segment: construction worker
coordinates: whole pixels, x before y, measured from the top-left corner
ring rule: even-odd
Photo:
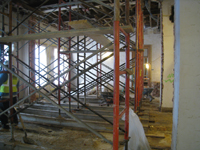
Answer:
[[[10,98],[10,95],[9,95],[9,74],[8,73],[2,73],[0,74],[0,108],[2,111],[6,110],[7,108],[9,108],[9,100],[8,99]],[[18,83],[20,83],[18,82],[18,78],[16,76],[13,75],[12,77],[12,86],[13,88],[12,88],[13,93],[12,94],[13,94],[13,104],[15,104],[17,102],[17,88],[18,88]],[[2,126],[3,129],[9,129],[9,126],[8,126],[8,119],[7,116],[4,114],[0,116],[0,119]],[[18,118],[17,118],[17,115],[16,115],[13,117],[14,119],[13,119],[13,122],[10,123],[14,123],[14,125],[17,125],[18,124]],[[4,62],[4,65],[8,66],[9,65],[9,62],[7,60]],[[13,109],[13,111],[14,113],[17,112]],[[4,100],[5,102],[1,102],[2,101]],[[5,100],[8,100],[8,101],[5,101]],[[14,69],[12,69],[14,71]]]
[[[147,96],[148,99],[149,97],[150,102],[155,98],[151,96],[151,92],[153,91],[153,88],[144,88],[143,92],[143,96]]]

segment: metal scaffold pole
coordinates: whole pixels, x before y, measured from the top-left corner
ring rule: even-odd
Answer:
[[[69,90],[68,88],[69,95],[71,95],[71,82],[69,82],[68,86]],[[70,66],[71,59],[71,53],[69,53],[68,57],[69,61],[69,62],[68,64],[70,69],[71,65]],[[71,113],[71,97],[69,97],[69,110]],[[69,37],[69,51],[71,51],[71,37]],[[69,21],[71,21],[71,6],[69,6],[70,11],[69,12]],[[68,80],[72,79],[71,78],[71,70],[68,75]],[[71,30],[71,26],[67,27],[70,29],[68,30]]]
[[[0,47],[1,45],[0,50],[1,48],[0,57],[1,55],[0,61],[4,61],[4,45],[2,42],[1,44]],[[5,28],[4,23],[4,19],[5,21],[4,16],[3,14],[2,15],[2,31],[1,36],[4,37]],[[4,8],[2,8],[2,13],[3,13],[4,13]],[[0,68],[2,71],[2,65]]]
[[[31,68],[35,68],[35,40],[31,40],[29,43],[29,65]],[[30,71],[29,72],[29,79],[31,79],[35,81],[35,74]],[[33,20],[34,20],[33,16],[31,16],[29,20],[29,26],[30,28],[34,25],[32,21]],[[33,102],[35,99],[35,93],[32,97],[31,95],[30,101]],[[32,34],[34,34],[35,31],[33,30],[31,30],[27,33]],[[29,90],[29,94],[32,93],[32,89],[30,87]],[[33,86],[35,86],[34,82],[33,84],[32,82]],[[31,80],[28,81],[31,83]]]
[[[9,107],[13,106],[13,87],[12,89],[13,85],[12,80],[13,78],[12,73],[9,72],[8,76],[9,84]],[[12,29],[12,2],[10,2],[9,5],[9,33]],[[13,70],[12,69],[12,44],[11,42],[8,44],[9,48],[9,67],[8,65],[9,69]],[[10,141],[15,141],[14,136],[14,127],[13,125],[14,121],[14,117],[11,117],[11,137]],[[10,109],[10,114],[12,115],[14,113],[14,109]],[[7,34],[10,36],[11,36],[11,34]]]
[[[100,65],[100,74],[99,72],[100,76],[101,77],[102,75],[102,62]],[[100,51],[100,62],[102,59],[102,53]],[[100,85],[100,92],[102,92],[102,86]],[[101,78],[100,78],[100,83],[102,82]],[[100,45],[100,50],[101,48],[101,43]]]
[[[77,79],[77,89],[79,89],[80,81],[79,80],[79,76]],[[79,53],[77,53],[77,63],[79,63]],[[79,65],[77,68],[77,74],[79,74]],[[79,42],[77,45],[77,49],[79,52]],[[79,93],[77,93],[77,99],[79,99]],[[77,103],[77,107],[79,110],[79,103]],[[77,41],[79,41],[79,36],[77,36]]]
[[[130,68],[130,35],[123,30],[119,25],[120,21],[120,9],[119,0],[115,0],[114,9],[115,7],[114,14],[114,93],[113,91],[114,99],[113,118],[113,150],[118,150],[119,142],[119,120],[125,113],[125,131],[124,138],[125,146],[125,150],[128,150],[129,132],[129,103],[130,79],[129,75],[130,75],[128,71],[120,71],[120,47],[119,43],[120,35],[120,31],[121,31],[123,35],[124,33],[126,45],[125,43],[126,51],[125,49],[126,57],[125,64],[125,68],[129,70]],[[119,115],[119,95],[120,93],[119,88],[120,84],[120,80],[119,76],[122,74],[126,74],[125,81],[125,108]],[[126,0],[126,24],[129,24],[129,0]]]
[[[113,110],[113,150],[118,150],[119,136],[119,70],[119,50],[119,33],[120,11],[120,5],[119,0],[115,0],[114,3],[114,88],[113,97],[114,95],[113,101],[114,105]]]
[[[69,112],[64,108],[60,105],[59,105],[51,99],[47,96],[49,95],[46,95],[39,90],[38,91],[41,95],[55,106],[62,110],[64,112],[70,117],[78,122],[93,133],[97,135],[99,137],[106,141],[106,142],[111,144],[112,146],[112,142],[105,138],[104,136],[97,132],[89,126],[75,116],[73,113]],[[8,71],[16,76],[30,87],[36,90],[37,91],[35,87],[30,84],[25,80],[19,76],[10,69],[8,68],[0,62],[1,65],[8,70]],[[6,110],[2,112],[0,114],[5,113],[5,111],[8,111]],[[20,102],[18,102],[14,105],[16,105]],[[13,104],[12,109],[14,106]]]
[[[120,0],[114,0],[114,28],[102,27],[97,28],[85,29],[79,33],[72,33],[75,32],[80,32],[80,30],[71,30],[71,27],[66,23],[74,19],[73,13],[74,9],[71,10],[71,5],[67,6],[66,11],[61,11],[61,3],[66,3],[62,0],[58,0],[59,5],[57,7],[59,12],[51,12],[57,19],[51,19],[47,27],[44,27],[43,20],[47,15],[39,21],[35,20],[40,16],[33,17],[36,19],[26,23],[24,20],[18,23],[17,28],[18,30],[19,24],[29,28],[29,34],[33,33],[38,33],[38,35],[45,34],[46,37],[30,38],[30,41],[25,43],[21,48],[17,48],[17,56],[14,56],[11,51],[12,47],[10,42],[9,60],[12,61],[12,57],[17,59],[17,74],[28,86],[24,88],[30,88],[30,94],[19,101],[19,104],[32,96],[37,92],[39,96],[35,102],[31,101],[31,104],[35,104],[36,102],[45,98],[59,109],[59,116],[61,116],[61,110],[87,128],[98,136],[102,138],[108,143],[112,144],[112,142],[106,139],[76,117],[71,112],[71,99],[77,101],[77,107],[78,109],[80,104],[96,114],[100,117],[105,120],[113,126],[113,149],[117,150],[119,146],[119,130],[126,133],[124,135],[126,149],[128,148],[129,118],[129,94],[130,88],[129,84],[130,80],[129,75],[124,69],[130,69],[130,37],[128,28],[120,27]],[[114,83],[113,100],[113,122],[105,118],[91,109],[86,104],[86,92],[92,88],[97,86],[97,97],[100,90],[101,92],[101,87],[107,87],[104,85],[110,85],[110,81]],[[97,44],[97,50],[94,50],[96,45],[94,41],[89,35],[83,36],[87,34],[85,31],[95,32],[98,34],[114,34],[113,38],[114,42],[103,45]],[[102,70],[102,62],[113,56],[113,53],[103,58],[101,54],[108,50],[112,51],[111,46],[114,45],[114,72],[113,70],[106,72]],[[27,44],[29,44],[29,66],[20,60],[18,51]],[[121,114],[119,114],[119,103],[120,87],[125,88],[125,108]],[[124,46],[121,49],[125,49],[126,57],[125,63],[120,66],[120,44]],[[63,32],[63,35],[48,37],[46,35],[55,32],[46,28],[48,27],[57,29],[59,33]],[[69,100],[69,111],[68,111],[62,107],[61,102],[64,98]],[[119,126],[119,120],[125,113],[125,125],[123,129]],[[54,61],[54,56],[48,54],[55,50],[55,45],[57,45],[57,56]],[[47,60],[47,64],[41,60],[44,50],[48,57],[44,56]],[[96,55],[97,63],[93,64],[88,60]],[[71,86],[76,87],[73,84],[75,79],[77,79],[77,90],[71,90]],[[129,8],[129,0],[126,0],[126,13],[128,16]],[[74,53],[77,52],[77,61],[73,61],[72,53]],[[79,101],[79,94],[84,94],[84,102]],[[120,81],[120,74],[125,78],[125,84]],[[37,8],[37,11],[43,12],[45,10]],[[28,70],[27,74],[23,72],[24,68]],[[69,90],[65,91],[63,87],[67,86]],[[24,81],[23,77],[28,78],[28,82]],[[104,15],[112,17],[112,13]],[[52,50],[51,52],[47,53],[47,48]],[[63,51],[67,49],[69,54],[67,54]],[[15,75],[10,66],[10,72]],[[35,12],[33,16],[29,16],[30,18],[38,14]],[[128,25],[129,23],[129,16],[126,23]],[[120,35],[120,31],[125,35],[125,36]],[[81,1],[86,5],[88,2]],[[21,41],[23,39],[17,39],[17,41]],[[88,56],[89,51],[92,54]],[[66,32],[67,26],[69,31]],[[81,56],[78,52],[83,53]],[[123,41],[119,39],[123,37]],[[43,38],[47,40],[39,40]],[[37,39],[39,43],[35,43]],[[73,74],[77,70],[76,75]],[[139,94],[141,98],[141,90]],[[9,31],[12,32],[12,27]],[[38,44],[36,49],[35,44]],[[139,67],[142,67],[140,62]],[[55,100],[51,99],[52,96]],[[55,26],[55,20],[57,23]],[[27,35],[27,32],[23,34]],[[24,67],[21,71],[21,67]],[[16,105],[13,106],[10,110]]]
[[[19,42],[17,42],[17,60],[19,58]],[[19,19],[19,8],[17,5],[17,20],[20,20]],[[18,21],[17,22],[17,27],[18,25],[17,30],[17,35],[19,35],[19,30]],[[19,99],[19,87],[17,90],[18,94],[18,96],[17,96]],[[17,61],[17,68],[19,68],[19,62]],[[19,75],[19,70],[17,70],[17,74]]]
[[[60,38],[58,38],[58,76],[60,75]],[[60,28],[61,24],[61,7],[59,7],[58,18],[59,16],[58,23],[58,31],[60,31],[61,27]],[[61,95],[60,90],[60,77],[58,77],[58,86],[59,87],[58,90],[58,103],[60,106],[60,93]],[[57,0],[59,1],[59,4],[61,4],[61,0]],[[61,113],[59,108],[59,115],[60,117],[60,113]]]
[[[84,102],[86,105],[86,75],[84,72]],[[84,51],[86,51],[86,38],[84,35]],[[84,60],[84,69],[85,71],[86,68],[86,64]],[[84,59],[86,58],[86,53],[84,53],[83,56]],[[98,55],[98,54],[97,53],[97,55]]]
[[[12,106],[13,103],[12,98],[12,87],[11,89],[12,85],[12,75],[10,72],[9,77],[9,86],[10,100],[10,105]],[[12,2],[10,2],[9,5],[9,31],[13,30],[12,29]],[[12,69],[12,43],[9,43],[9,68]],[[12,109],[11,111],[11,115],[13,113]],[[11,36],[11,34],[8,35]]]
[[[128,150],[129,133],[129,98],[130,92],[129,93],[130,84],[129,86],[130,82],[130,78],[128,73],[126,73],[125,91],[125,132],[124,136],[125,144],[125,150]],[[126,53],[125,51],[126,55],[126,68],[130,69],[130,35],[125,33],[124,31],[124,33],[126,37]],[[126,23],[129,24],[129,0],[126,0]]]
[[[136,3],[136,59],[135,76],[135,102],[134,109],[136,113],[137,111],[137,109],[142,98],[143,86],[143,15],[141,5],[141,0],[137,0]]]
[[[98,64],[97,66],[97,73],[96,71],[97,74],[96,75],[98,80],[99,74],[98,69],[99,71]],[[98,89],[99,91],[98,86],[99,86],[97,82],[96,92],[97,90],[97,99],[98,97]],[[98,51],[98,43],[96,41],[96,48]],[[98,62],[98,53],[96,57],[96,62]]]
[[[38,70],[40,73],[40,39],[38,39]],[[38,82],[40,86],[40,77],[39,75],[39,79]],[[39,27],[39,31],[37,32],[40,32],[40,23],[38,25]]]

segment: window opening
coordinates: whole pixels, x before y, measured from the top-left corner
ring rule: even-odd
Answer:
[[[40,47],[39,45],[39,49],[37,44],[36,43],[35,48],[35,70],[41,74],[43,76],[41,76],[36,73],[35,76],[36,82],[39,82],[37,83],[41,85],[39,86],[43,86],[46,82],[43,77],[47,78],[47,66],[46,68],[47,64],[46,48],[46,46],[41,45]]]

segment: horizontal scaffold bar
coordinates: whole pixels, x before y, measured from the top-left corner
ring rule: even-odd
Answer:
[[[52,32],[39,33],[33,34],[27,34],[23,35],[13,36],[4,37],[0,38],[0,42],[15,42],[25,40],[31,40],[42,39],[57,38],[66,37],[79,36],[84,35],[91,36],[89,35],[108,34],[113,34],[113,27],[101,27],[99,28],[91,28],[87,29],[71,30],[58,31]],[[120,27],[128,33],[135,31],[131,25],[127,25],[127,26]]]
[[[90,50],[86,51],[63,51],[59,52],[62,54],[71,53],[93,53],[97,51],[98,50]],[[104,52],[114,52],[114,50],[112,49],[107,49],[109,50],[104,50]],[[122,49],[121,51],[120,49],[120,52],[124,52],[126,51]],[[135,49],[131,49],[130,51],[135,51]]]

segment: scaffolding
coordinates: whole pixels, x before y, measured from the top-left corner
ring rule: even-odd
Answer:
[[[18,97],[22,93],[27,93],[17,103],[13,104],[12,99],[12,88],[10,88],[10,107],[0,113],[0,115],[10,111],[9,117],[12,121],[13,116],[23,111],[45,98],[59,109],[58,115],[61,116],[61,111],[64,112],[83,126],[113,146],[113,150],[117,150],[119,145],[119,131],[124,132],[124,139],[125,149],[128,149],[129,133],[129,114],[130,92],[135,93],[134,108],[136,113],[139,109],[138,108],[142,98],[143,84],[143,15],[141,7],[141,0],[136,0],[136,44],[129,38],[134,35],[132,26],[130,25],[129,6],[129,0],[125,0],[125,20],[120,19],[120,0],[114,0],[114,12],[112,7],[98,0],[93,1],[111,10],[109,14],[95,7],[95,10],[105,15],[96,21],[85,16],[86,9],[81,13],[71,9],[72,2],[66,2],[59,0],[57,6],[43,6],[49,0],[46,0],[29,14],[20,20],[19,17],[19,6],[17,6],[17,19],[12,16],[12,2],[9,2],[9,29],[8,36],[4,37],[5,32],[4,25],[4,8],[2,8],[2,38],[0,38],[1,50],[1,58],[0,65],[7,70],[6,72],[10,74],[9,79],[10,87],[12,87],[12,74],[18,77],[20,81],[20,85],[18,91]],[[113,122],[109,120],[102,115],[91,108],[87,105],[86,96],[88,91],[94,88],[95,86],[97,90],[97,98],[99,97],[98,92],[102,92],[102,87],[106,88],[113,91]],[[80,109],[80,105],[86,108],[113,126],[113,141],[110,141],[74,115],[72,111],[72,101],[77,102],[77,109]],[[72,14],[77,16],[77,20],[82,19],[87,19],[92,25],[98,26],[98,28],[88,28],[73,30],[69,24],[72,20]],[[103,35],[112,42],[103,45],[94,40],[90,36],[90,32]],[[120,87],[124,88],[125,94],[125,109],[120,113],[119,111]],[[113,27],[102,27],[101,21],[107,16],[113,17],[112,12],[114,15],[114,20]],[[48,64],[42,64],[43,54],[52,51],[57,52],[54,60],[46,60]],[[28,48],[28,62],[24,61],[19,55],[22,50]],[[102,62],[114,56],[114,70]],[[20,108],[15,114],[12,109],[25,101],[30,103],[23,108]],[[120,65],[120,52],[125,52],[126,58],[125,63]],[[125,113],[125,122],[124,129],[119,126],[119,120]],[[78,9],[81,4],[94,7],[87,2],[80,0],[76,3]],[[19,34],[19,26],[21,25],[29,29],[23,34]],[[69,106],[68,110],[64,108],[60,103],[67,99]],[[16,42],[17,46],[16,55],[12,51],[12,42]],[[9,67],[5,66],[3,63],[7,54],[9,57]],[[39,10],[48,7],[52,11],[44,13]],[[132,71],[135,67],[135,79],[130,79]],[[50,23],[46,23],[46,18],[53,18],[57,17]],[[134,51],[137,57],[130,59],[130,53]],[[92,64],[89,60],[95,56],[97,62]],[[114,82],[114,90],[110,89],[107,85],[111,86],[110,81]],[[5,53],[4,45],[7,44],[9,48],[8,53]],[[135,92],[130,86],[130,82],[133,84],[135,80]],[[104,57],[104,53],[108,51],[112,52],[109,56]],[[17,30],[16,36],[11,36],[11,32]],[[43,14],[43,17],[39,16],[37,18],[32,15],[36,14]],[[12,21],[16,21],[16,27],[12,28]],[[80,101],[80,94],[84,95],[84,101]],[[18,43],[22,40],[29,40],[23,44]],[[112,20],[105,22],[105,25],[110,25]],[[120,81],[120,77],[125,78],[125,83]],[[67,17],[68,21],[64,22],[62,17]],[[16,65],[12,65],[12,60],[16,60]],[[102,67],[106,67],[109,71],[105,72]],[[114,50],[106,49],[114,46]],[[16,73],[11,69],[15,67]],[[67,10],[63,12],[61,8]],[[55,29],[58,31],[48,31]],[[54,25],[57,21],[57,26]],[[56,12],[58,8],[58,14]],[[76,56],[76,62],[74,59]]]

